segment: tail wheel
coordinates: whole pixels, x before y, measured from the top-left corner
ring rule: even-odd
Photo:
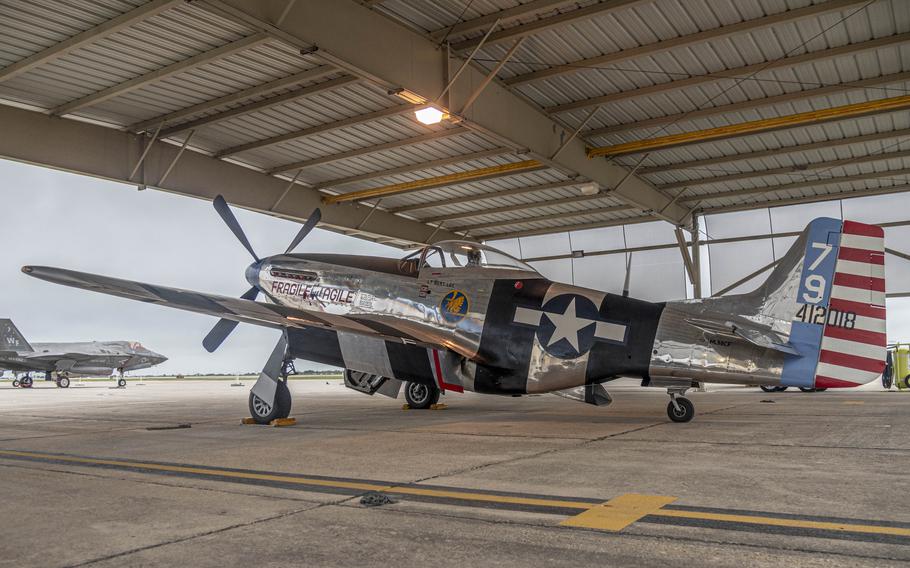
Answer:
[[[251,391],[249,395],[249,410],[253,419],[259,424],[267,424],[276,419],[289,417],[291,408],[292,398],[286,381],[277,381],[277,387],[275,395],[274,404],[269,404]]]
[[[440,394],[439,389],[434,385],[430,385],[422,383],[408,382],[405,391],[405,398],[409,407],[413,409],[427,409],[438,402]]]
[[[671,400],[667,407],[667,413],[670,419],[674,422],[682,423],[691,421],[695,413],[693,404],[686,398],[678,396],[674,400]]]
[[[57,386],[61,388],[68,388],[70,385],[70,379],[67,377],[60,377],[56,382]]]

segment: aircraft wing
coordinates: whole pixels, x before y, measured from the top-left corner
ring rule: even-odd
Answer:
[[[410,325],[407,332],[396,328],[397,319],[363,315],[353,316],[344,316],[268,303],[197,292],[51,267],[26,266],[21,270],[31,276],[54,283],[213,316],[240,322],[275,328],[301,328],[316,327],[371,336],[430,347],[442,347],[438,342],[429,337],[424,337]]]

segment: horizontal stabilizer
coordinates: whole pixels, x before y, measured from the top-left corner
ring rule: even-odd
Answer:
[[[800,355],[799,351],[792,345],[788,343],[786,338],[775,332],[771,328],[752,323],[690,318],[685,321],[709,334],[720,335],[732,340],[745,341],[754,345],[792,355]]]

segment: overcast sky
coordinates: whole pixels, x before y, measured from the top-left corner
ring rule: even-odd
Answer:
[[[0,254],[0,317],[10,317],[29,341],[135,340],[170,358],[153,373],[216,373],[259,372],[279,337],[279,331],[241,323],[215,354],[208,354],[201,345],[202,339],[216,322],[215,318],[47,283],[24,275],[19,269],[26,264],[47,265],[237,297],[249,288],[243,273],[252,259],[219,218],[209,202],[130,186],[0,159],[0,194],[4,214],[0,230],[5,243]],[[259,256],[281,253],[299,229],[299,224],[238,209],[237,216]],[[296,251],[340,252],[396,257],[406,254],[397,249],[316,229]],[[910,339],[910,298],[888,300],[890,341]],[[889,290],[907,290],[906,286],[890,287],[910,280],[910,264],[889,258]],[[633,269],[632,296],[642,296],[643,285],[657,276]],[[889,229],[890,246],[903,250],[910,229]],[[298,369],[327,367],[298,360]],[[825,214],[823,204],[811,211],[811,216]],[[594,280],[606,283],[602,269]],[[899,208],[895,214],[905,219],[905,208]],[[666,251],[679,265],[675,250]],[[617,271],[615,287],[621,286],[621,275]]]
[[[278,339],[279,331],[241,323],[215,354],[206,353],[200,342],[217,320],[210,317],[48,283],[22,274],[20,268],[25,264],[48,265],[237,297],[249,288],[243,274],[252,259],[220,219],[209,202],[154,190],[138,191],[135,187],[0,159],[3,220],[0,228],[5,244],[0,255],[0,317],[10,317],[29,341],[135,340],[170,359],[150,372],[159,373],[232,372],[259,371]],[[283,252],[301,225],[235,208],[236,215],[260,257]],[[397,249],[317,229],[298,246],[297,251],[341,252],[399,257],[405,253]],[[300,361],[297,368],[325,368],[316,364]]]

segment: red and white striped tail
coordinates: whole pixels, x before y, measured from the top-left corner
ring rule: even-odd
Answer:
[[[886,354],[886,326],[884,252],[884,233],[881,227],[844,220],[828,310],[854,314],[853,328],[845,326],[825,325],[815,379],[816,388],[835,388],[852,387],[875,380],[884,370]]]

